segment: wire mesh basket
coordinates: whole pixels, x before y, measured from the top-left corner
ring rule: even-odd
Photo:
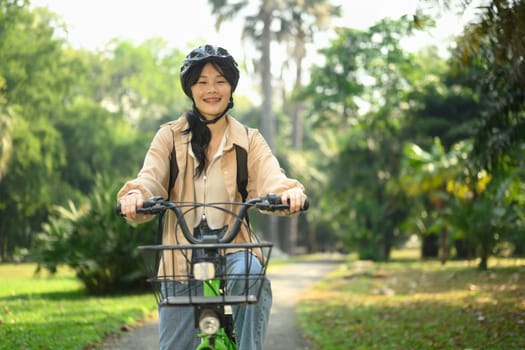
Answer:
[[[159,306],[179,306],[213,304],[233,305],[238,304],[252,304],[257,302],[264,284],[267,265],[271,253],[272,243],[266,242],[255,242],[257,243],[164,245],[151,245],[139,247],[144,259],[148,281],[152,287]]]

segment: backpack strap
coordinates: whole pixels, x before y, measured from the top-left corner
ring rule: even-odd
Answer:
[[[170,155],[170,172],[169,176],[168,193],[168,200],[170,200],[170,195],[175,183],[175,181],[178,175],[179,171],[178,165],[176,157],[175,140],[175,136],[173,130],[171,130],[173,139],[172,149]]]
[[[237,188],[242,197],[243,204],[246,200],[248,195],[247,190],[248,176],[247,155],[247,151],[243,148],[236,144],[235,145],[236,156],[237,166]],[[247,210],[244,218],[246,223],[250,228],[250,223],[249,218]],[[248,138],[249,129],[245,126],[246,134]]]
[[[242,197],[242,201],[245,202],[248,194],[246,189],[248,181],[247,157],[247,151],[239,145],[234,145],[236,154],[237,166],[237,188]]]
[[[247,151],[243,148],[236,144],[234,144],[236,153],[237,169],[237,188],[242,197],[242,202],[246,201],[248,195],[247,190],[248,176],[247,155]],[[246,135],[249,139],[249,132],[248,127],[245,126]]]

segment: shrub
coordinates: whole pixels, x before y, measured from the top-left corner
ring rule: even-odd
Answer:
[[[120,186],[109,184],[99,175],[95,189],[85,202],[78,207],[70,202],[68,207],[55,207],[47,223],[43,225],[42,231],[37,237],[35,249],[35,255],[38,261],[38,270],[44,268],[54,273],[59,265],[66,265],[74,269],[78,278],[82,281],[88,293],[97,295],[141,289],[146,286],[142,258],[136,246],[154,243],[156,219],[149,223],[136,226],[131,226],[122,218],[115,215],[116,194]]]

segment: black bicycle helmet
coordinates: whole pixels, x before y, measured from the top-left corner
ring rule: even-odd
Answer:
[[[190,73],[194,67],[199,67],[199,71],[206,63],[211,62],[217,65],[221,72],[230,84],[233,92],[237,86],[239,78],[239,72],[237,63],[231,55],[223,48],[213,45],[208,44],[199,47],[191,51],[186,57],[181,68],[180,78],[183,90],[188,97],[192,98],[191,91],[191,86],[195,83],[197,78]]]

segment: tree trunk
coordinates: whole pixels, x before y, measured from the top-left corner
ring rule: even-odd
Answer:
[[[393,235],[394,237],[392,230],[388,230],[388,232],[385,232],[384,236],[383,249],[383,253],[380,260],[387,261],[390,259],[390,255],[392,250],[393,240]]]
[[[479,270],[486,271],[488,268],[488,256],[490,255],[485,252],[482,252],[480,259],[479,265],[478,266]]]
[[[307,229],[308,231],[308,244],[307,251],[311,253],[319,252],[319,248],[317,243],[316,226],[312,224],[310,224]]]
[[[478,267],[480,270],[485,271],[488,269],[488,260],[491,253],[491,245],[486,243],[482,239],[481,246],[480,257],[480,261]],[[481,234],[479,235],[485,237],[490,236],[487,234]]]
[[[423,258],[434,258],[438,257],[439,251],[438,238],[437,234],[431,234],[427,235],[424,235],[422,238],[421,254]]]
[[[272,108],[273,101],[272,90],[272,84],[271,61],[270,55],[271,35],[270,27],[272,16],[271,12],[266,12],[263,19],[264,25],[262,39],[261,74],[262,92],[263,96],[262,109],[262,125],[261,130],[272,151],[275,147],[274,137],[275,139],[275,119]]]
[[[3,262],[7,260],[7,236],[4,236],[0,235],[0,262]]]
[[[449,255],[448,233],[448,231],[446,228],[442,230],[441,235],[441,265],[445,265],[448,259]]]
[[[292,126],[292,149],[297,150],[301,149],[303,144],[303,102],[295,102],[292,106],[291,110]],[[302,76],[303,72],[302,67],[302,63],[306,53],[304,49],[305,43],[305,37],[304,32],[301,31],[296,39],[297,45],[294,57],[295,58],[296,72],[294,87],[294,92],[298,92],[302,87]],[[290,252],[293,255],[298,245],[299,235],[299,220],[297,216],[293,216],[290,220],[289,230]],[[299,23],[298,27],[302,29],[302,23]]]
[[[271,38],[271,28],[272,14],[271,6],[268,5],[268,1],[265,1],[263,5],[263,27],[262,42],[261,46],[262,50],[261,61],[261,79],[263,99],[262,106],[262,122],[261,131],[271,149],[275,151],[275,119],[272,108],[272,85],[271,62],[270,54]],[[267,237],[269,237],[274,244],[279,245],[279,234],[277,218],[271,215],[267,215]]]
[[[456,258],[460,259],[471,260],[475,255],[475,248],[468,240],[464,238],[462,238],[454,240],[454,245],[456,253]]]

